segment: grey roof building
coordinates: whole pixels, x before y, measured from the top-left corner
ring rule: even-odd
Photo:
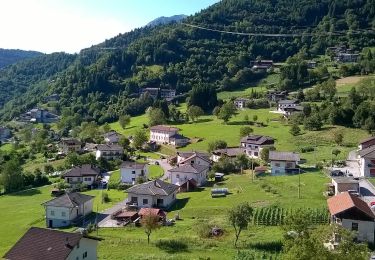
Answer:
[[[274,151],[270,151],[269,154],[269,160],[272,161],[292,161],[296,162],[300,161],[300,157],[298,153],[290,152],[284,152]]]
[[[76,166],[71,169],[64,174],[64,178],[69,177],[77,177],[94,176],[98,176],[100,173],[100,169],[92,165],[87,164],[80,166]]]
[[[251,144],[258,145],[272,145],[274,144],[274,140],[272,137],[259,135],[249,135],[247,136],[246,136],[241,139],[241,143]]]
[[[97,259],[97,242],[102,239],[84,235],[80,233],[71,233],[55,230],[35,227],[31,227],[4,256],[5,259],[14,260],[27,260],[25,259],[34,260],[38,259],[49,260],[54,260],[77,259],[82,256],[81,253],[85,253],[87,259]]]
[[[150,195],[154,196],[155,195],[159,195],[164,196],[169,195],[176,191],[178,188],[178,186],[170,183],[165,182],[159,179],[149,181],[141,184],[135,185],[126,190],[127,193],[132,193],[140,195]]]
[[[42,205],[47,206],[61,207],[65,207],[72,208],[77,207],[95,198],[96,197],[80,193],[67,193],[63,195],[48,201],[42,204]]]

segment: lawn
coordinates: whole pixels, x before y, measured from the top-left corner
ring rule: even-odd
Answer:
[[[6,144],[2,144],[0,147],[0,151],[9,152],[13,149],[13,145],[10,143],[4,143]]]
[[[222,120],[217,119],[215,116],[209,115],[202,116],[197,123],[187,123],[176,125],[180,129],[182,134],[190,138],[200,138],[202,141],[190,144],[181,150],[207,150],[209,142],[220,139],[226,141],[229,146],[239,146],[240,140],[240,128],[246,125],[244,121],[245,114],[252,120],[254,115],[258,117],[257,121],[266,124],[262,127],[252,125],[255,134],[267,135],[273,137],[276,141],[275,145],[278,151],[295,151],[299,152],[301,148],[311,146],[315,148],[315,151],[301,154],[301,157],[307,159],[307,164],[314,164],[319,161],[332,159],[332,150],[338,148],[341,152],[336,159],[345,159],[349,151],[356,149],[358,142],[364,138],[368,137],[368,133],[364,130],[339,126],[331,126],[327,125],[320,131],[302,131],[302,135],[294,136],[289,133],[289,126],[280,120],[280,114],[270,113],[270,109],[246,109],[238,111],[237,115],[232,118],[228,124],[223,124]],[[122,130],[117,123],[110,124],[112,128],[126,135],[132,135],[136,129],[140,129],[144,123],[147,123],[147,116],[144,115],[132,118],[131,124],[127,129]],[[333,136],[336,131],[342,132],[344,137],[343,145],[339,146],[335,144]],[[174,150],[163,146],[162,153],[171,154]]]
[[[157,165],[150,165],[148,166],[149,172],[149,178],[152,179],[156,179],[162,177],[164,173],[164,171],[161,166]]]
[[[177,221],[174,227],[163,227],[152,234],[150,246],[147,243],[146,237],[142,228],[128,227],[120,229],[99,229],[99,236],[105,239],[99,244],[99,257],[103,259],[122,259],[131,255],[131,259],[233,259],[236,253],[233,244],[234,233],[227,220],[227,210],[242,202],[248,202],[254,207],[260,207],[274,205],[286,208],[319,208],[326,207],[326,201],[322,194],[329,179],[324,174],[317,172],[300,174],[301,182],[301,199],[298,199],[298,176],[261,177],[252,181],[249,175],[230,175],[216,187],[228,187],[231,194],[222,198],[211,198],[210,193],[211,187],[203,188],[193,192],[177,194],[178,201],[168,214],[168,218],[172,218],[178,213],[183,220]],[[280,227],[262,226],[252,226],[241,234],[239,245],[241,250],[254,250],[261,249],[264,254],[266,245],[275,245],[271,252],[280,250],[280,242],[282,238],[282,231]],[[224,236],[216,239],[209,238],[205,239],[198,237],[197,226],[204,222],[214,224],[224,229]],[[187,248],[183,250],[170,250],[158,247],[157,241],[171,239],[179,241]],[[263,188],[266,183],[274,192],[268,192]]]
[[[0,223],[1,221],[0,230],[1,237],[0,242],[0,256],[4,255],[4,254],[26,231],[28,229],[33,226],[42,227],[45,225],[44,218],[44,207],[39,204],[51,199],[50,193],[51,185],[39,188],[30,190],[9,195],[0,196]]]
[[[171,210],[167,217],[172,217],[178,212],[183,220],[177,222],[175,227],[164,227],[152,234],[152,244],[148,245],[142,228],[106,229],[101,229],[98,235],[104,238],[99,247],[99,256],[103,259],[121,259],[132,254],[132,259],[197,259],[201,256],[205,258],[210,257],[214,259],[232,259],[236,252],[232,247],[233,232],[226,220],[226,213],[228,209],[237,204],[246,201],[255,207],[274,205],[287,208],[305,207],[320,208],[326,205],[325,198],[321,195],[328,180],[326,176],[317,172],[300,174],[301,182],[301,199],[297,198],[298,176],[263,177],[257,178],[253,182],[248,175],[230,175],[217,187],[228,187],[231,194],[224,198],[211,198],[209,187],[192,192],[177,194],[178,202]],[[7,234],[5,239],[0,240],[0,254],[4,254],[7,249],[31,226],[44,226],[43,208],[40,204],[50,199],[50,186],[0,197],[0,205],[2,225],[0,230],[1,234]],[[282,237],[280,227],[253,227],[243,233],[240,242],[240,246],[246,249],[252,248],[251,243],[259,242],[270,243],[277,243]],[[124,191],[110,190],[93,190],[84,193],[95,196],[94,205],[94,210],[102,211],[126,198]],[[197,237],[195,226],[203,221],[217,224],[225,230],[225,235],[218,239],[202,239]],[[157,240],[168,238],[177,239],[186,243],[187,249],[181,252],[171,253],[154,245]],[[104,192],[108,194],[111,201],[107,203],[102,203],[101,196]],[[267,192],[263,184],[267,184],[273,192]]]

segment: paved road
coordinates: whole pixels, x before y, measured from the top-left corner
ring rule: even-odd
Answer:
[[[364,200],[368,203],[375,201],[375,188],[374,186],[369,180],[365,179],[360,179],[359,181],[360,189],[360,193]]]

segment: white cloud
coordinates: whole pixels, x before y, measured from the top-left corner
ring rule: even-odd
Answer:
[[[130,30],[134,25],[103,15],[99,15],[65,6],[60,3],[55,1],[35,0],[0,0],[0,48],[25,49],[36,50],[48,53],[57,51],[78,52],[79,50],[101,42],[116,35]]]

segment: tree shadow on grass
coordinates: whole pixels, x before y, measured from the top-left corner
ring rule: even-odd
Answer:
[[[188,251],[188,246],[185,242],[178,240],[170,239],[172,240],[160,240],[156,242],[156,247],[157,247],[162,250],[167,252],[168,253],[189,252]]]
[[[190,198],[184,198],[182,199],[177,199],[175,204],[169,209],[170,211],[179,210],[183,209],[188,202]]]
[[[253,249],[261,251],[272,252],[280,252],[282,251],[283,243],[280,241],[269,241],[271,242],[267,242],[249,243],[246,247],[250,248],[248,249]]]
[[[41,194],[41,191],[39,189],[33,188],[34,189],[25,190],[27,191],[22,191],[6,194],[3,195],[16,196],[31,196],[39,194]]]

